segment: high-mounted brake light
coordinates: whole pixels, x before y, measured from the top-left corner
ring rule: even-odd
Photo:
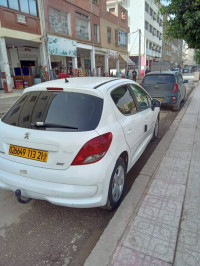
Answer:
[[[111,132],[104,134],[94,138],[85,143],[85,144],[80,150],[73,161],[71,165],[80,165],[91,164],[96,162],[102,159],[108,150],[112,141],[112,138],[113,136]]]
[[[63,91],[63,88],[57,88],[47,87],[46,90],[51,91]]]
[[[179,86],[176,82],[174,85],[174,88],[171,92],[173,93],[179,91]]]

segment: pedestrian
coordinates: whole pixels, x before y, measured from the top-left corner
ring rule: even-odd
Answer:
[[[135,67],[132,72],[132,80],[135,81],[136,81],[137,75],[137,70],[136,72]]]
[[[46,81],[45,72],[45,68],[46,67],[42,66],[40,68],[40,76],[41,82],[45,82]]]
[[[58,79],[67,78],[71,77],[66,73],[65,73],[63,68],[62,67],[61,72],[58,76]]]
[[[149,73],[150,72],[150,68],[148,66],[147,69],[145,71],[145,75]]]

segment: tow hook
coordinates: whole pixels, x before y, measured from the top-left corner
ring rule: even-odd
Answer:
[[[18,189],[15,191],[15,195],[16,197],[18,202],[24,204],[25,204],[29,203],[32,199],[33,198],[29,198],[25,200],[21,199],[21,191],[22,190]]]

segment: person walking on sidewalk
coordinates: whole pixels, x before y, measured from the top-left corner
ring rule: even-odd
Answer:
[[[137,70],[136,72],[135,67],[132,72],[132,77],[133,81],[136,81],[137,75]]]
[[[69,78],[69,76],[66,72],[65,74],[63,67],[61,70],[61,72],[58,76],[58,79],[67,78]]]

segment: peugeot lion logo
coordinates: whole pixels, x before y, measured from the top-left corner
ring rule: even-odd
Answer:
[[[30,133],[28,132],[26,133],[25,134],[24,139],[29,139],[29,137]]]

